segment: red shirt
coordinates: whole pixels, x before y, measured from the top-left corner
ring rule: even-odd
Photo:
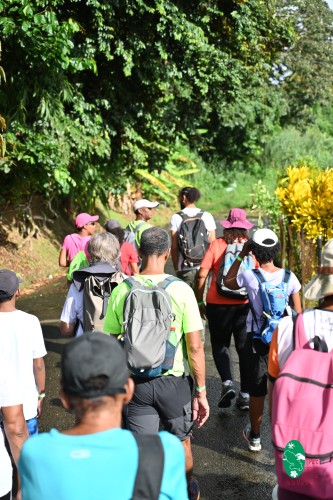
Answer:
[[[121,271],[127,275],[130,276],[133,274],[132,269],[130,265],[131,262],[138,263],[139,261],[138,254],[136,250],[132,244],[128,242],[123,242],[120,249],[121,256],[120,254]]]

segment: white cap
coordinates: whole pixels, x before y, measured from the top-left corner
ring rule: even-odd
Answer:
[[[133,206],[134,211],[135,213],[138,209],[145,208],[155,208],[160,204],[157,202],[150,202],[149,200],[143,199],[139,199],[141,200],[136,201]]]
[[[253,242],[261,246],[266,247],[271,247],[275,246],[278,242],[278,238],[276,234],[271,230],[266,228],[262,228],[264,229],[259,229],[254,232],[252,238]]]

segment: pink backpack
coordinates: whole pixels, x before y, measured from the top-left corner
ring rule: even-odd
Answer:
[[[294,349],[276,380],[274,384],[272,406],[272,439],[275,450],[276,469],[279,487],[297,493],[320,499],[333,499],[333,351],[328,353],[326,343],[317,337],[309,341],[304,330],[303,315],[299,314],[294,327]],[[305,454],[305,466],[301,475],[296,478],[287,476],[283,463],[283,453],[287,444],[294,439],[302,444]]]

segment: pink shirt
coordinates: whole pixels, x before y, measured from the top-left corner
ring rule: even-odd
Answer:
[[[66,254],[68,262],[70,263],[76,254],[81,250],[83,250],[89,259],[89,256],[86,249],[87,244],[92,236],[80,236],[76,233],[71,234],[66,236],[64,240],[61,248],[66,250]]]

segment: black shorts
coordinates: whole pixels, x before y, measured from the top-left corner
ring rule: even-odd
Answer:
[[[265,344],[259,339],[253,339],[253,334],[248,332],[248,344],[249,368],[249,395],[255,397],[267,396],[267,381],[268,383],[267,375],[268,363],[269,349],[269,345]]]
[[[165,430],[175,435],[182,441],[190,437],[193,426],[192,411],[192,396],[193,382],[191,376],[176,377],[171,375],[154,378],[156,379],[141,379],[138,377],[133,377],[135,384],[135,389],[133,397],[127,408],[126,424],[129,430],[136,433],[145,434],[158,433],[160,422]]]

